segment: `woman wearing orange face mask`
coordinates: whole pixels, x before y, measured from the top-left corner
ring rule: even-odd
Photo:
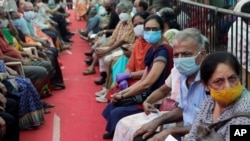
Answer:
[[[240,80],[241,66],[237,60],[232,54],[225,52],[218,52],[208,55],[207,57],[203,62],[200,68],[201,78],[206,89],[210,95],[204,102],[188,136],[187,140],[192,140],[197,139],[198,133],[198,127],[201,123],[210,124],[217,123],[240,113],[250,113],[250,92],[245,88],[241,84]],[[250,117],[241,116],[231,119],[223,125],[217,130],[214,131],[224,140],[229,141],[230,139],[230,125],[250,125]]]

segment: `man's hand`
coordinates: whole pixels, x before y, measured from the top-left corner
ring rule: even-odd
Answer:
[[[35,55],[29,54],[28,53],[29,58],[30,58],[35,61],[35,60],[42,61],[43,59]]]
[[[0,92],[0,95],[3,95],[1,94],[5,95],[7,94],[7,90],[5,86],[5,85],[0,82],[0,88],[2,92],[2,94]],[[0,97],[1,97],[2,96],[0,96]],[[1,101],[1,100],[0,99],[0,101]]]
[[[28,66],[32,64],[28,61],[28,60],[22,59],[20,60],[23,65]]]
[[[6,108],[7,99],[5,97],[1,92],[0,95],[0,103],[3,105],[0,105],[4,108]]]
[[[118,93],[114,93],[116,94],[111,95],[111,99],[112,97],[111,102],[115,103],[122,99],[122,95]]]
[[[3,80],[7,78],[8,77],[8,73],[0,73],[0,80]]]
[[[101,57],[105,56],[108,52],[108,49],[102,49],[102,47],[98,48],[95,50],[96,55],[101,58]]]
[[[144,139],[153,134],[156,130],[159,125],[154,122],[154,120],[151,121],[143,125],[142,126],[142,127],[137,130],[134,134],[134,137],[136,137],[140,135],[142,135],[143,140]]]
[[[1,135],[0,138],[1,138],[5,135],[6,131],[6,124],[3,118],[1,116],[0,118],[0,128],[1,132],[0,130]]]
[[[143,104],[144,111],[146,115],[148,115],[155,109],[153,104],[148,103],[150,102],[144,101]]]
[[[158,133],[148,140],[149,141],[164,141],[168,136],[169,135],[171,134],[171,129],[166,129],[164,130],[163,130],[159,133]]]

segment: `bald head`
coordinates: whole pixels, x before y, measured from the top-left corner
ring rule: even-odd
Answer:
[[[33,10],[33,4],[30,2],[24,2],[21,7],[24,12],[27,11]]]

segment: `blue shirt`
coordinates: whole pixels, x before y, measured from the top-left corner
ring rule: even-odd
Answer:
[[[183,75],[180,76],[180,96],[179,103],[178,107],[182,109],[183,111],[183,118],[184,126],[190,126],[192,125],[203,102],[207,97],[206,92],[205,94],[205,89],[203,85],[200,80],[200,73],[198,72],[194,81],[190,84],[189,89],[186,84],[187,78],[187,77]]]
[[[19,28],[24,35],[36,36],[35,35],[35,33],[32,21],[28,21],[26,20],[22,17],[21,16],[20,21],[21,21],[20,28]]]

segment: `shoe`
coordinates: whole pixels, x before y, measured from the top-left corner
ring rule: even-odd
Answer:
[[[96,98],[97,97],[100,97],[104,95],[106,95],[107,91],[107,90],[104,86],[101,91],[95,93]]]
[[[89,69],[88,69],[84,71],[83,74],[84,75],[88,75],[95,74],[96,73],[94,68],[93,70]]]
[[[88,40],[87,41],[89,40],[88,36],[84,35],[81,35],[80,33],[80,38],[84,40]]]
[[[93,60],[94,59],[87,59],[85,60],[84,60],[87,65],[90,66],[92,64]]]
[[[76,33],[68,32],[66,36],[74,36],[75,34]]]
[[[114,135],[109,133],[105,133],[103,136],[103,139],[112,139]]]
[[[72,43],[74,42],[68,39],[69,38],[64,38],[63,41],[65,42]]]
[[[105,83],[106,79],[102,77],[96,80],[94,80],[95,84],[98,85],[103,85]]]
[[[91,51],[83,53],[87,56],[93,57],[92,56],[94,52],[94,51],[91,50]]]
[[[83,35],[87,34],[82,30],[78,30],[78,33],[82,35]]]
[[[102,103],[107,103],[108,101],[107,97],[106,99],[106,94],[99,97],[96,97],[96,101]]]
[[[48,103],[43,101],[42,103],[44,108],[51,108],[55,107],[55,105]]]

